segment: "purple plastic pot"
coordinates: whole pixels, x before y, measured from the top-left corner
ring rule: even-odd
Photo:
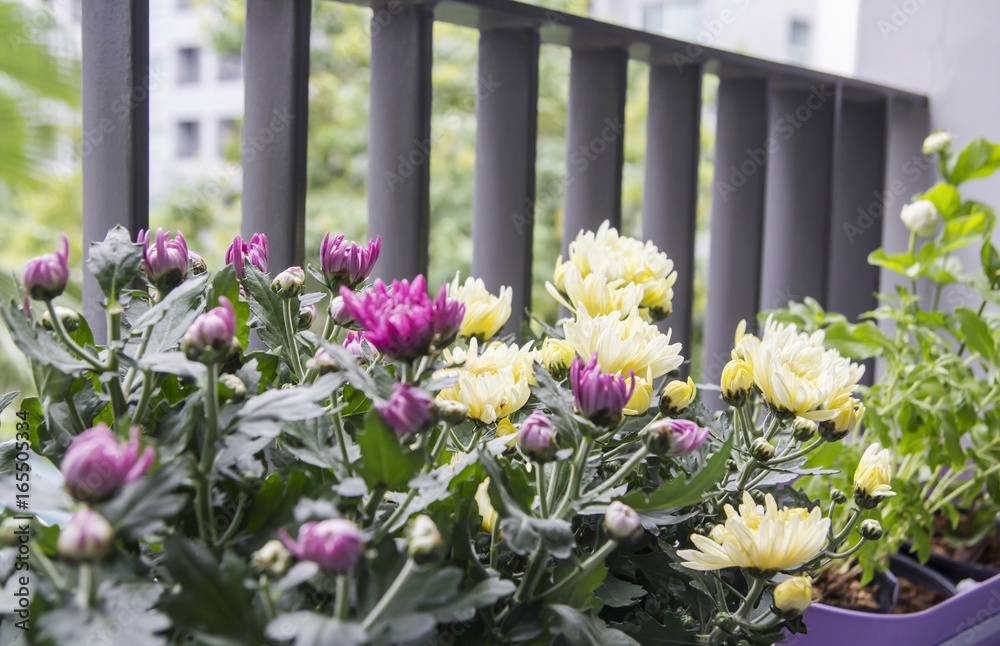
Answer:
[[[804,635],[789,635],[786,643],[798,646],[878,645],[937,646],[942,644],[994,646],[1000,642],[1000,576],[996,576],[925,611],[903,615],[876,614],[839,608],[816,603],[807,610],[804,617],[809,633]]]

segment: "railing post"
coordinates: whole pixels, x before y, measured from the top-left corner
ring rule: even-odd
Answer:
[[[857,321],[859,315],[876,307],[875,293],[879,286],[879,270],[867,262],[868,255],[881,245],[882,229],[881,219],[884,215],[885,129],[886,104],[884,99],[850,99],[843,97],[838,108],[832,180],[827,275],[827,309],[846,315],[851,321]]]
[[[82,9],[82,125],[88,147],[82,156],[83,190],[83,233],[84,257],[88,255],[90,242],[103,240],[108,229],[120,224],[128,228],[133,236],[142,228],[148,228],[149,134],[149,0],[90,0]],[[83,287],[83,310],[98,343],[102,343],[107,335],[99,285],[89,271],[85,271]]]
[[[650,67],[644,190],[643,197],[643,238],[652,241],[673,261],[678,277],[674,285],[673,309],[669,318],[659,324],[661,330],[672,329],[672,340],[682,343],[684,356],[690,359],[694,273],[694,241],[696,228],[701,99],[701,67],[697,65],[678,67],[672,64],[663,64]],[[686,375],[689,364],[684,364],[682,368]]]
[[[386,280],[397,278],[412,278],[419,273],[426,273],[428,264],[430,131],[431,113],[432,11],[426,5],[405,5],[394,1],[374,4],[371,31],[368,197],[369,215],[368,235],[382,235],[381,255],[373,274]]]
[[[245,46],[245,108],[242,142],[243,187],[241,231],[244,237],[260,231],[268,236],[270,247],[269,269],[273,275],[292,265],[303,265],[304,259],[306,165],[308,122],[309,37],[311,14],[311,0],[247,0]]]
[[[566,137],[567,143],[567,172],[565,182],[563,236],[563,254],[581,229],[596,230],[604,220],[610,220],[612,226],[620,227],[625,102],[628,55],[623,48],[605,49],[573,49],[571,59]]]
[[[833,133],[836,87],[827,83],[815,83],[807,87],[772,87],[770,102],[770,126],[765,203],[765,214],[761,277],[760,310],[782,308],[790,301],[802,301],[807,295],[825,303],[826,263]]]
[[[758,307],[765,180],[767,124],[767,80],[760,78],[734,78],[722,77],[719,84],[710,240],[710,249],[701,382],[717,384],[732,349],[734,332],[739,321],[745,318],[751,326]]]
[[[539,37],[537,31],[525,29],[496,29],[482,32],[480,37],[476,110],[477,123],[474,192],[472,275],[483,279],[488,289],[495,292],[503,285],[513,287],[512,315],[505,327],[505,332],[518,333],[525,310],[531,303],[531,274],[535,187],[535,156],[537,113]]]

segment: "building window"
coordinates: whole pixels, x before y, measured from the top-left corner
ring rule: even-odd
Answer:
[[[200,80],[200,50],[197,48],[183,48],[178,50],[178,73],[177,80],[179,84],[197,84]]]
[[[643,26],[645,30],[673,37],[692,41],[696,40],[700,28],[701,10],[701,0],[662,0],[646,4],[643,8]]]
[[[242,78],[242,60],[239,54],[233,55],[221,55],[218,60],[218,81],[236,80]]]
[[[199,148],[200,139],[199,124],[197,121],[180,121],[177,127],[177,158],[190,158],[197,155]]]
[[[219,148],[218,152],[219,156],[225,158],[227,150],[234,137],[238,136],[237,125],[236,119],[227,118],[219,120],[218,127],[218,144]]]
[[[790,24],[789,31],[789,59],[794,62],[801,64],[805,64],[808,57],[810,30],[809,23],[803,20],[797,19],[793,19]]]

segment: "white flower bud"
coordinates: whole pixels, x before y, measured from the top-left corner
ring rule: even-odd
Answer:
[[[275,577],[280,577],[287,571],[291,560],[291,554],[281,541],[274,539],[264,544],[260,549],[253,553],[252,558],[252,564],[255,569]]]
[[[939,215],[935,206],[930,200],[919,200],[903,207],[900,216],[906,227],[918,235],[925,237],[933,236],[938,224]]]
[[[923,154],[927,155],[938,154],[949,149],[954,142],[954,138],[952,134],[946,131],[939,130],[933,132],[925,138],[922,147]]]
[[[409,545],[408,550],[411,555],[421,557],[427,557],[432,555],[442,546],[442,536],[433,520],[425,515],[419,515],[413,520],[408,532]]]

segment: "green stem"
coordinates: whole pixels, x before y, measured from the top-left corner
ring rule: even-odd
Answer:
[[[760,578],[754,577],[751,587],[736,613],[736,617],[741,620],[746,617],[747,613],[755,606],[765,588],[765,581]],[[721,639],[725,638],[726,632],[720,628],[716,627],[709,636],[708,641],[709,644],[719,644]]]
[[[854,546],[844,552],[836,553],[838,552],[828,552],[827,557],[833,560],[846,558],[857,552],[868,540],[863,536]]]
[[[545,565],[548,555],[547,551],[543,549],[539,545],[530,557],[524,573],[513,598],[515,602],[522,603],[530,597],[537,584]]]
[[[555,462],[553,469],[553,473],[548,484],[548,489],[546,493],[546,507],[550,510],[555,507],[559,484],[564,468],[564,462]]]
[[[545,484],[545,475],[544,473],[545,467],[544,463],[535,461],[534,465],[535,469],[536,489],[539,500],[541,518],[548,518],[549,507],[547,500],[547,492]]]
[[[76,406],[74,398],[72,394],[66,396],[65,401],[72,420],[76,429],[77,433],[81,433],[87,428]]]
[[[791,461],[808,454],[825,441],[824,439],[820,437],[810,444],[790,454],[780,456],[768,461],[767,466],[775,465]]]
[[[199,465],[199,502],[203,510],[201,525],[207,524],[214,541],[215,530],[214,521],[214,513],[211,502],[211,481],[210,476],[215,457],[215,444],[218,432],[218,395],[217,390],[218,366],[214,363],[207,363],[206,368],[206,376],[203,389],[206,423],[206,430],[204,435]]]
[[[52,322],[54,328],[59,338],[86,362],[90,364],[95,371],[100,372],[104,372],[104,365],[100,362],[98,358],[80,346],[70,338],[55,310],[55,307],[50,299],[46,303]]]
[[[554,596],[576,584],[579,580],[604,561],[617,547],[619,543],[613,539],[609,539],[589,557],[578,566],[578,569],[571,573],[548,589],[538,596],[550,598]]]
[[[985,478],[1000,469],[1000,463],[990,468],[979,476],[979,478],[966,481],[963,485],[959,486],[933,506],[928,512],[932,514],[936,512],[943,506],[960,495],[966,490],[974,486],[981,486],[981,479]]]
[[[378,621],[389,607],[415,569],[415,561],[409,557],[403,567],[397,575],[390,587],[375,606],[370,611],[361,623],[361,626],[364,631],[369,631]]]
[[[39,569],[58,591],[63,591],[67,588],[65,581],[54,566],[51,561],[46,555],[37,541],[31,541],[32,548],[30,554],[32,560],[37,561],[39,565]]]
[[[221,551],[231,539],[239,525],[243,515],[243,505],[237,505],[236,510],[230,523],[224,534],[220,537],[216,543],[216,547]]]
[[[106,383],[106,387],[111,403],[114,419],[114,426],[120,435],[125,433],[121,426],[123,419],[127,412],[127,401],[124,395],[120,379],[118,357],[112,346],[116,342],[121,339],[121,318],[123,311],[120,305],[113,303],[106,308],[108,335],[107,357],[104,372],[111,374]]]
[[[555,518],[562,518],[572,507],[572,503],[579,495],[582,480],[586,465],[593,442],[592,438],[586,437],[582,440],[576,462],[572,466],[570,481],[558,508],[554,515]]]
[[[277,615],[277,614],[273,599],[270,591],[269,582],[266,575],[261,575],[259,582],[260,593],[263,604],[268,620],[273,620]]]
[[[139,402],[137,404],[135,412],[133,416],[133,424],[141,424],[142,417],[149,402],[154,385],[154,377],[151,371],[144,371],[143,384]]]
[[[370,520],[370,524],[374,524],[378,510],[387,489],[383,486],[376,486],[370,493],[369,498],[363,509],[363,514]]]
[[[497,566],[499,548],[500,522],[494,522],[491,531],[489,557],[489,568],[495,570]]]
[[[287,298],[282,301],[283,316],[286,330],[286,341],[288,344],[288,350],[296,376],[301,380],[304,373],[298,347],[295,339],[296,331],[296,319],[292,313],[292,300]]]
[[[826,549],[829,551],[835,551],[851,533],[860,517],[862,510],[856,506],[852,508],[846,525],[830,542]]]
[[[635,469],[650,453],[649,449],[643,446],[613,474],[605,481],[587,493],[586,498],[591,501],[615,486]]]
[[[336,584],[336,595],[334,617],[338,620],[343,622],[347,619],[349,607],[349,583],[350,585],[349,575],[345,573],[341,573],[337,575]]]
[[[338,444],[340,448],[342,459],[346,470],[349,476],[354,475],[354,469],[349,457],[348,449],[346,439],[346,434],[343,427],[342,418],[339,411],[332,415],[334,428]]]
[[[133,359],[138,363],[141,358],[144,354],[150,340],[152,325],[144,330],[141,338],[140,345]],[[135,375],[138,373],[136,366],[131,366],[128,370],[124,381],[123,388],[126,393],[130,393],[134,384]]]
[[[93,565],[89,562],[85,562],[80,565],[79,572],[78,586],[76,598],[78,603],[81,607],[86,608],[90,606],[92,598],[94,579]]]

